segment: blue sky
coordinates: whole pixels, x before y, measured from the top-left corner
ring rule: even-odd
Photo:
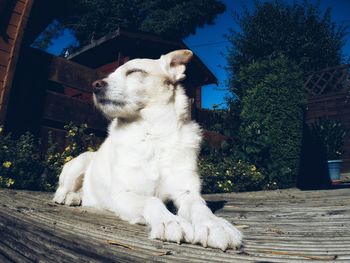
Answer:
[[[204,86],[202,90],[202,103],[204,108],[211,108],[215,104],[219,104],[224,105],[224,98],[226,95],[226,77],[227,75],[225,70],[226,62],[225,56],[229,44],[224,37],[224,34],[228,33],[230,28],[237,30],[237,25],[233,22],[232,15],[233,12],[241,12],[244,5],[251,9],[253,0],[221,0],[226,4],[227,8],[226,12],[218,16],[214,25],[210,25],[197,29],[196,33],[183,40],[203,61],[216,76],[219,81],[219,86],[213,85]],[[333,21],[337,23],[343,22],[350,25],[350,0],[321,0],[321,9],[324,10],[328,7],[332,7],[332,13]],[[59,54],[64,46],[68,46],[73,41],[72,36],[68,30],[64,35],[55,41],[53,45],[47,51],[54,54]],[[347,38],[348,40],[342,52],[348,57],[350,56],[350,37],[348,34]],[[310,2],[315,2],[318,0],[310,0]],[[285,0],[288,2],[292,2],[292,0]]]

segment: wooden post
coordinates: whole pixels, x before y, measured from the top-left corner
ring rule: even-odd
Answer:
[[[24,0],[20,1],[10,0],[0,0],[0,13],[1,11],[0,20],[0,124],[5,124],[8,107],[9,99],[11,93],[13,77],[15,72],[20,51],[25,28],[26,28],[28,18],[32,8],[33,0]]]

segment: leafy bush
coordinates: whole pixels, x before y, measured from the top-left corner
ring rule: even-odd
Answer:
[[[12,139],[11,135],[3,136],[0,133],[0,187],[16,188],[21,189],[43,189],[45,179],[41,175],[43,174],[44,168],[43,164],[40,159],[39,144],[31,134],[25,133],[16,140]]]
[[[99,143],[97,139],[93,133],[87,133],[87,124],[77,125],[71,123],[63,127],[67,130],[66,139],[66,145],[63,151],[60,150],[58,145],[52,141],[52,137],[53,136],[49,135],[48,147],[47,152],[44,159],[46,170],[47,177],[55,181],[55,184],[49,184],[53,185],[52,190],[55,189],[58,177],[62,169],[64,164],[80,154],[86,151],[96,151]]]
[[[275,182],[278,188],[284,188],[294,186],[298,169],[302,135],[303,111],[306,100],[306,95],[302,83],[302,76],[301,72],[297,66],[290,62],[285,56],[281,55],[273,59],[267,59],[256,62],[242,69],[239,75],[240,83],[243,92],[242,101],[240,136],[242,143],[242,149],[245,154],[248,161],[256,165],[260,169],[266,171],[270,185]]]
[[[326,156],[327,160],[334,160],[339,159],[344,152],[342,148],[347,134],[347,130],[342,123],[335,120],[327,119],[321,119],[316,122],[310,125],[312,135],[313,135],[325,151]]]
[[[74,126],[72,123],[64,127],[67,129],[66,144],[64,151],[60,151],[57,144],[53,143],[52,136],[49,134],[48,149],[43,155],[41,151],[43,147],[41,142],[28,132],[16,139],[12,138],[11,134],[5,136],[1,133],[3,128],[0,128],[0,187],[21,189],[40,190],[52,191],[56,188],[58,177],[64,164],[82,152],[89,150],[94,151],[97,147],[97,141],[93,134],[86,134],[87,125]]]
[[[215,158],[201,157],[199,160],[199,171],[202,181],[202,193],[217,193],[260,190],[263,188],[265,180],[265,175],[257,170],[256,166],[248,163],[242,160],[237,160],[231,156],[232,157],[226,157],[219,161]]]
[[[196,120],[199,122],[203,129],[210,131],[216,132],[228,137],[238,137],[239,116],[232,108],[228,107],[223,109],[205,110],[202,109],[197,112]]]
[[[64,164],[84,151],[95,151],[99,143],[93,134],[86,133],[87,125],[82,125],[78,126],[70,124],[64,127],[67,131],[66,138],[66,146],[61,151],[58,144],[53,142],[51,134],[49,135],[46,152],[40,154],[40,149],[43,148],[42,144],[29,133],[24,134],[17,140],[13,139],[10,135],[5,136],[0,133],[0,187],[23,189],[52,191],[57,187],[58,177]],[[224,141],[219,150],[211,148],[207,145],[203,147],[202,155],[199,161],[199,171],[202,177],[204,193],[214,193],[238,191],[249,191],[267,188],[265,175],[253,165],[243,160],[241,155],[233,148],[231,141]]]
[[[218,149],[213,147],[208,141],[204,140],[201,152],[201,156],[198,163],[199,171],[202,181],[202,193],[208,193],[237,192],[242,191],[254,191],[264,189],[276,189],[276,182],[268,182],[263,170],[258,171],[256,166],[250,163],[241,149],[238,136],[239,130],[239,116],[235,108],[230,107],[228,108],[202,111],[203,115],[199,116],[200,123],[204,129],[224,135],[226,139],[222,141]],[[233,104],[227,104],[230,106]]]
[[[245,156],[240,152],[238,147],[233,145],[232,141],[223,141],[220,149],[211,148],[208,143],[204,140],[200,157],[198,163],[199,172],[202,182],[202,193],[219,193],[230,192],[249,191],[253,191],[270,188],[266,185],[267,181],[264,171],[259,169],[254,165],[245,160]]]

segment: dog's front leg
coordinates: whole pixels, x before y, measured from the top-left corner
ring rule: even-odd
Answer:
[[[85,173],[93,159],[96,153],[94,152],[84,152],[70,161],[65,164],[59,177],[59,184],[54,196],[53,201],[60,204],[64,204],[72,206],[79,205],[81,204],[81,200],[82,192],[81,188],[83,183]]]
[[[225,219],[215,216],[209,208],[207,207],[205,202],[198,193],[189,190],[187,191],[179,191],[174,199],[175,203],[178,208],[178,215],[184,218],[193,224],[194,230],[194,243],[200,243],[205,247],[209,246],[210,247],[219,248],[224,251],[228,248],[237,248],[241,246],[242,238],[242,234],[230,223]]]
[[[193,240],[193,229],[191,225],[182,218],[171,213],[160,199],[156,197],[151,197],[143,196],[130,192],[123,192],[116,195],[113,199],[113,210],[119,217],[132,223],[145,223],[152,228],[149,237],[152,239],[157,239],[180,243],[181,241],[192,242]]]

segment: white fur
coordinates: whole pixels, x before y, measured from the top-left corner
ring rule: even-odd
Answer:
[[[104,79],[107,85],[101,94],[94,95],[95,104],[111,121],[108,136],[96,153],[84,153],[66,164],[60,176],[59,185],[54,198],[55,202],[70,205],[79,205],[81,200],[83,206],[91,206],[111,210],[119,217],[132,223],[146,223],[151,229],[150,238],[176,242],[182,241],[196,243],[224,250],[241,246],[242,234],[227,221],[214,215],[206,205],[200,194],[200,181],[197,169],[197,160],[201,139],[201,132],[199,126],[189,118],[188,99],[183,88],[178,81],[184,79],[185,66],[193,55],[190,50],[178,50],[163,56],[159,60],[141,59],[131,60]],[[177,216],[169,212],[163,203],[171,199],[178,209]]]

